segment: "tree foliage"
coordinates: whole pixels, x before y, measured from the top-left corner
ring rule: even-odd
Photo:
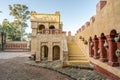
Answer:
[[[25,32],[25,28],[28,27],[27,23],[25,22],[29,19],[30,15],[29,17],[30,11],[29,12],[28,7],[25,5],[17,4],[12,5],[14,6],[10,5],[9,4],[10,16],[11,14],[14,18],[15,19],[13,23],[16,27],[17,28],[20,30],[21,36],[21,41]]]
[[[13,23],[12,21],[12,23],[10,22],[6,19],[4,19],[0,27],[2,32],[1,32],[5,37],[6,35],[6,38],[11,40],[14,41],[19,41],[20,39],[20,31],[16,29],[19,29],[17,28],[16,27]]]
[[[8,32],[10,27],[10,22],[6,19],[4,19],[2,23],[1,28],[3,34]]]
[[[28,7],[25,5],[17,4],[12,5],[14,6],[10,5],[9,4],[10,14],[10,15],[14,16],[14,18],[20,21],[22,21],[27,22],[25,21],[29,19],[29,17],[30,11],[28,11]]]

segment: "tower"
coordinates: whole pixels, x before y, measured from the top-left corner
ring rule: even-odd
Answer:
[[[36,54],[36,61],[38,61],[38,62],[45,59],[49,61],[58,60],[63,60],[63,53],[65,49],[63,49],[63,45],[68,43],[64,42],[66,41],[66,34],[62,29],[62,22],[60,22],[60,13],[58,12],[53,13],[55,14],[43,14],[37,13],[33,11],[32,13],[31,11],[31,15],[30,19],[31,21],[32,35],[31,48],[31,52]],[[67,47],[66,50],[67,52]]]

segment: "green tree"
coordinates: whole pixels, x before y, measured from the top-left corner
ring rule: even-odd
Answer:
[[[16,27],[18,23],[16,22],[18,21],[11,22],[13,23],[10,22],[6,19],[4,19],[1,26],[1,30],[3,35],[6,36],[7,41],[8,39],[14,41],[20,41],[20,30]]]
[[[17,40],[15,41],[20,41],[21,39],[20,40],[21,36],[21,30],[19,26],[20,22],[19,20],[15,20],[12,22],[11,23],[12,26],[9,33],[9,39],[12,39],[13,41]]]
[[[0,28],[1,28],[1,32],[2,40],[2,51],[4,49],[4,45],[6,42],[6,36],[9,29],[10,25],[9,21],[6,19],[4,19]]]
[[[11,26],[9,21],[6,19],[4,19],[2,23],[1,28],[3,34],[8,34],[8,32],[10,28],[10,26]]]
[[[23,37],[25,32],[25,28],[28,27],[27,23],[26,23],[30,16],[29,17],[30,11],[29,12],[28,7],[25,5],[17,4],[12,5],[14,6],[10,5],[9,4],[10,14],[10,15],[14,16],[15,20],[18,20],[19,21],[19,25],[18,26],[20,29],[21,36],[21,40],[23,40]]]

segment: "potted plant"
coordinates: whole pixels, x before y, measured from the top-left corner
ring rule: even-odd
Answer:
[[[115,53],[117,57],[120,57],[120,49],[117,49]]]
[[[105,41],[104,46],[106,48],[108,48],[108,44],[107,41]]]
[[[118,36],[117,36],[114,38],[115,42],[120,42],[120,35]]]

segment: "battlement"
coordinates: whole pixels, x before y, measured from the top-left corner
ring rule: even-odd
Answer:
[[[60,12],[58,12],[58,11],[53,14],[50,14],[38,13],[34,11],[31,11],[30,20],[32,21],[36,21],[40,22],[38,21],[43,22],[60,22]]]
[[[98,15],[100,11],[101,13],[101,11],[106,4],[107,4],[107,0],[100,0],[96,6],[96,15],[94,16],[91,17],[89,21],[87,21],[84,25],[80,26],[82,27],[75,32],[78,33],[84,30],[95,22],[95,20],[97,13]]]
[[[107,76],[111,78],[111,80],[116,80],[120,79],[120,72],[119,74],[120,68],[120,62],[119,57],[115,55],[116,51],[119,51],[120,49],[120,41],[118,41],[116,43],[116,36],[119,36],[118,39],[120,40],[120,9],[119,10],[120,4],[120,0],[99,0],[101,1],[97,4],[96,9],[97,10],[96,15],[91,17],[89,21],[88,21],[79,28],[78,29],[76,32],[75,37],[76,43],[78,44],[82,51],[82,53],[86,54],[89,58],[91,63],[94,65],[94,69],[101,73],[106,75]],[[99,36],[101,37],[96,37]],[[118,67],[115,67],[116,66]]]
[[[102,8],[106,5],[107,1],[108,0],[100,0],[100,1],[96,6],[96,12],[97,14],[100,10],[101,11]]]

